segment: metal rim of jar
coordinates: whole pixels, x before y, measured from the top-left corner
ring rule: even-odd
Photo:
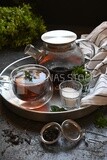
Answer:
[[[48,123],[45,125],[44,126],[41,130],[40,135],[42,142],[46,144],[52,144],[56,142],[59,138],[61,135],[61,126],[56,122],[52,122]],[[59,132],[59,133],[56,139],[52,140],[53,141],[48,141],[44,139],[43,134],[45,130],[53,126],[53,127],[57,127],[57,128]]]
[[[61,125],[61,127],[63,135],[68,141],[73,142],[77,142],[82,138],[83,134],[81,127],[74,121],[70,119],[66,119],[68,120],[63,121]],[[78,134],[77,138],[71,138],[66,135],[64,129],[63,129],[65,124],[68,123],[69,123],[73,125],[74,126],[76,126],[74,127],[78,130],[79,136]]]
[[[52,52],[65,52],[71,50],[72,46],[74,43],[75,42],[64,44],[50,44],[45,42],[43,43],[44,49],[45,49]]]

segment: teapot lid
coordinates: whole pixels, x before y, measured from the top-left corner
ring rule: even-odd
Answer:
[[[64,44],[72,42],[76,40],[77,36],[74,32],[66,30],[52,30],[54,31],[49,31],[45,33],[41,36],[41,39],[45,42],[51,44]]]

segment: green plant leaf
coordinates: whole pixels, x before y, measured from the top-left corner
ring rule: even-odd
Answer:
[[[62,107],[59,107],[55,105],[51,105],[50,108],[51,106],[51,111],[54,112],[62,111],[66,111],[66,109]]]
[[[95,116],[94,123],[96,127],[101,128],[107,127],[107,117],[105,117],[103,113],[99,111],[98,111]]]

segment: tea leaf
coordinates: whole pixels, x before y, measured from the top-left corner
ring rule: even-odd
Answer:
[[[49,106],[51,107],[51,111],[54,112],[62,111],[66,111],[66,109],[62,107],[61,108],[57,106],[53,105]]]
[[[29,71],[25,71],[25,79],[29,79],[27,80],[32,81],[32,76]]]
[[[85,69],[84,66],[77,66],[75,67],[74,67],[72,71],[72,75],[73,79],[75,79],[79,81],[84,85],[88,83],[86,82],[89,82],[91,78],[90,72]]]
[[[73,68],[72,72],[76,74],[83,74],[84,75],[85,74],[84,67],[82,66],[77,66]]]

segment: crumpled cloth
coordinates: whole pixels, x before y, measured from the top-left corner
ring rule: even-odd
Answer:
[[[100,106],[103,105],[107,105],[107,21],[106,21],[104,22],[103,22],[98,26],[89,34],[85,34],[81,35],[81,38],[86,40],[90,42],[89,43],[83,42],[80,46],[82,50],[84,55],[87,62],[85,65],[86,69],[90,71],[92,75],[93,78],[92,79],[90,93],[89,93],[84,97],[81,100],[81,106],[92,105]]]

